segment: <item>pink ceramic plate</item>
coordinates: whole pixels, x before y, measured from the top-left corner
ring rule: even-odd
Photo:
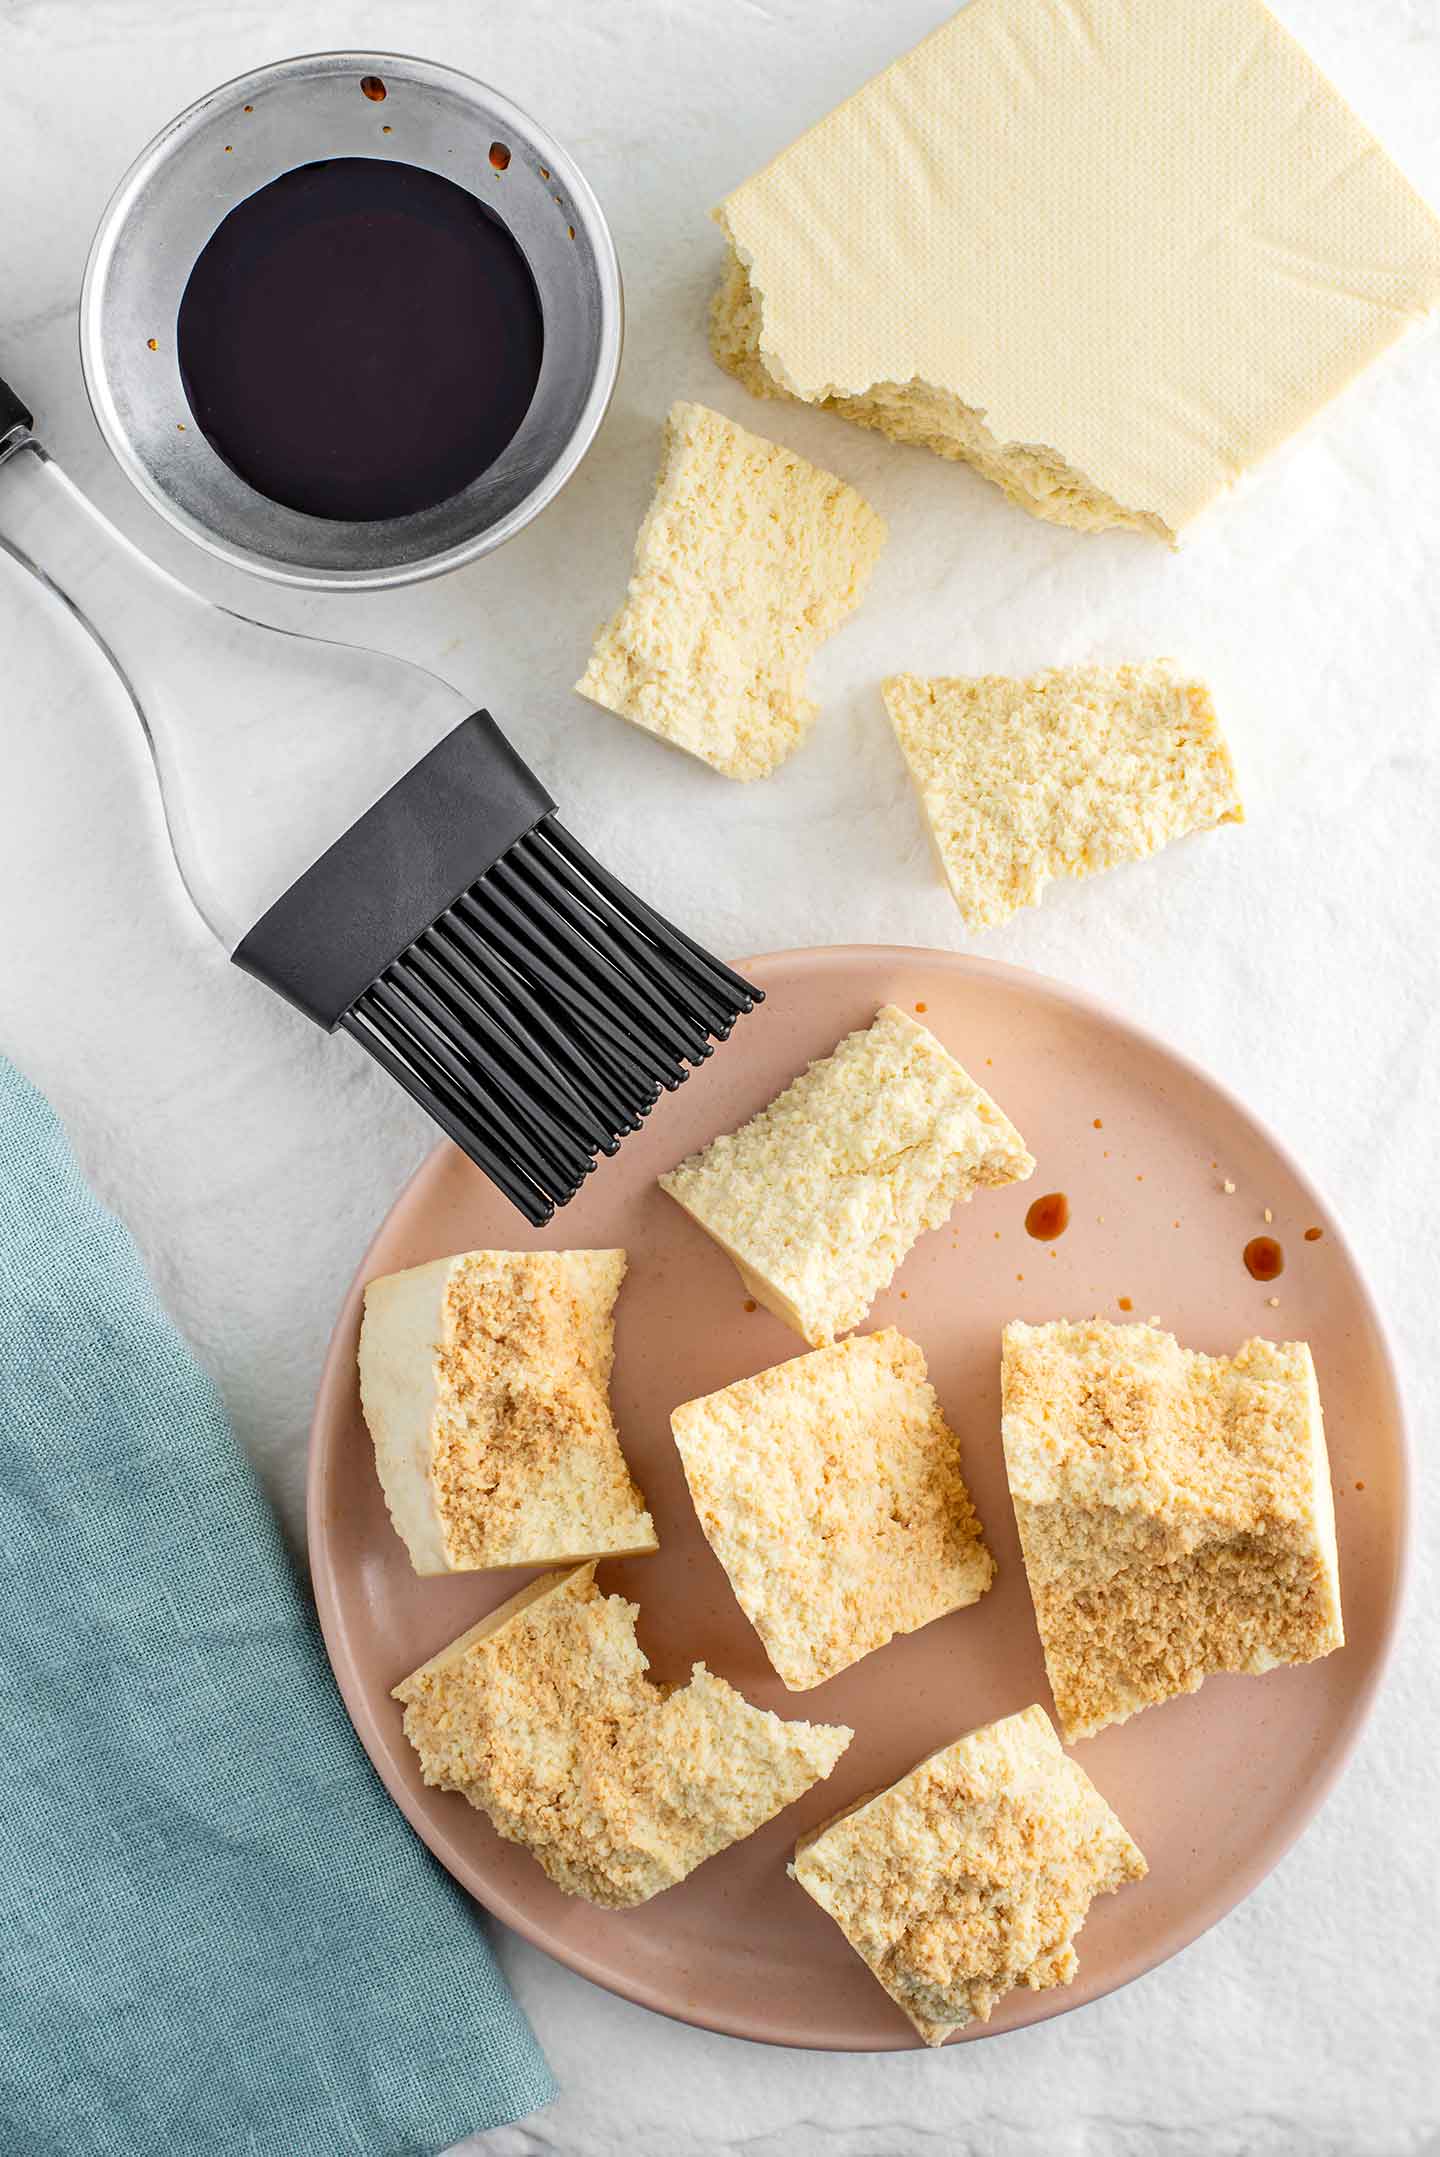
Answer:
[[[749,966],[769,1000],[545,1232],[531,1233],[457,1150],[438,1149],[402,1194],[371,1248],[340,1315],[318,1398],[310,1461],[309,1542],[321,1617],[335,1670],[359,1733],[394,1797],[443,1864],[490,1910],[574,1969],[637,2002],[722,2032],[787,2044],[853,2049],[906,2048],[918,2040],[832,1924],[783,1871],[795,1836],[970,1727],[1037,1701],[1051,1707],[1005,1483],[999,1429],[999,1329],[1009,1317],[1154,1314],[1194,1348],[1228,1352],[1252,1334],[1309,1339],[1318,1364],[1337,1505],[1347,1647],[1319,1664],[1257,1678],[1223,1678],[1075,1748],[1079,1759],[1149,1856],[1148,1880],[1095,1904],[1079,1942],[1080,1976],[1068,1989],[1012,1994],[970,2038],[1040,2020],[1104,1994],[1176,1953],[1256,1886],[1315,1810],[1354,1744],[1380,1675],[1397,1612],[1406,1537],[1406,1450],[1395,1378],[1376,1311],[1332,1215],[1273,1137],[1197,1069],[1080,994],[1006,966],[934,951],[857,947],[775,955]],[[631,1266],[618,1306],[614,1402],[624,1446],[662,1537],[658,1555],[601,1567],[601,1584],[640,1603],[639,1635],[657,1677],[682,1680],[701,1657],[754,1701],[789,1716],[851,1723],[858,1734],[832,1777],[768,1826],[638,1911],[608,1914],[560,1896],[529,1857],[459,1798],[423,1787],[388,1688],[522,1582],[520,1573],[417,1580],[384,1510],[357,1396],[355,1352],[363,1280],[468,1247],[626,1246]],[[655,1185],[656,1174],[763,1105],[804,1065],[889,1001],[919,1013],[1014,1118],[1040,1163],[1032,1183],[980,1196],[917,1246],[867,1322],[900,1327],[923,1345],[1000,1572],[980,1604],[896,1641],[814,1692],[788,1695],[772,1672],[696,1522],[667,1422],[672,1405],[803,1351],[799,1339],[747,1299],[732,1265]],[[1251,1280],[1240,1255],[1270,1206],[1287,1265],[1274,1285]],[[1049,1245],[1026,1234],[1026,1207],[1051,1190],[1069,1194],[1072,1225]]]

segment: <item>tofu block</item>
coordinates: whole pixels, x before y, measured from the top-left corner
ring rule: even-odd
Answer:
[[[892,1329],[817,1350],[676,1408],[671,1421],[700,1523],[779,1676],[792,1691],[819,1685],[893,1638],[976,1601],[991,1584],[995,1569],[962,1475],[959,1443],[945,1423],[919,1347]]]
[[[639,532],[626,600],[596,642],[578,692],[738,780],[767,776],[800,745],[818,713],[805,691],[807,667],[822,643],[857,607],[886,536],[885,524],[853,488],[778,444],[758,437],[704,406],[681,402],[670,411],[656,496]]]
[[[1037,904],[1052,879],[1084,877],[1151,854],[1186,833],[1244,819],[1234,768],[1207,689],[1160,661],[1138,666],[1056,668],[1022,681],[1000,676],[924,679],[902,674],[883,683],[884,700],[924,809],[943,872],[968,928],[998,926],[1025,905]]]
[[[359,1348],[361,1400],[387,1505],[417,1573],[428,1575],[650,1552],[658,1547],[655,1529],[621,1451],[607,1395],[613,1358],[613,1306],[627,1266],[623,1249],[546,1252],[479,1251],[446,1258],[368,1283]]]
[[[822,405],[895,438],[971,464],[1034,515],[1087,531],[1122,526],[1171,540],[1440,303],[1440,221],[1262,0],[974,0],[731,193],[715,213],[730,249],[711,324],[715,358],[754,392]]]
[[[830,1773],[854,1734],[848,1727],[785,1721],[753,1706],[698,1662],[684,1688],[662,1689],[646,1678],[647,1659],[635,1641],[636,1606],[597,1589],[593,1564],[536,1579],[394,1689],[426,1784],[458,1793],[487,1816],[504,1839],[525,1845],[560,1891],[610,1909],[632,1908],[682,1880],[705,1860],[748,1835]]]
[[[664,1188],[733,1259],[750,1294],[816,1348],[857,1326],[921,1233],[938,1226],[979,1188],[995,1188],[1030,1177],[1036,1165],[1009,1119],[926,1027],[888,1005],[869,1027],[852,1033],[735,1133],[724,1135],[659,1179]]]
[[[1320,1399],[1308,1345],[1250,1340],[1231,1359],[1190,1352],[1156,1327],[1091,1321],[1007,1326],[1002,1355],[1003,1445],[1024,1560],[1061,1729],[1070,1742],[1194,1689],[1212,1672],[1261,1672],[1325,1656],[1344,1644],[1333,1505]]]
[[[938,2045],[973,2020],[988,2022],[995,2004],[1019,1985],[1037,1991],[1073,1981],[1078,1965],[1074,1942],[1094,1898],[1145,1876],[1146,1859],[1088,1777],[1064,1754],[1042,1707],[1031,1707],[968,1734],[930,1757],[893,1785],[799,1842],[790,1874],[831,1917],[928,2046]]]

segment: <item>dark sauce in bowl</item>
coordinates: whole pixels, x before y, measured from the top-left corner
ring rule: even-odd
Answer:
[[[276,503],[321,519],[371,521],[421,512],[458,493],[493,465],[515,437],[533,400],[545,336],[539,297],[523,253],[503,222],[467,190],[437,174],[389,159],[339,158],[297,167],[259,190],[225,216],[194,264],[179,307],[176,350],[194,419],[218,455],[252,488]]]

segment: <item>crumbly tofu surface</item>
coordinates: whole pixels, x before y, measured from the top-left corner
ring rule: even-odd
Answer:
[[[921,1233],[941,1225],[958,1202],[1033,1174],[1035,1164],[1016,1128],[930,1031],[894,1006],[886,1006],[870,1026],[849,1035],[740,1129],[717,1139],[660,1179],[661,1185],[734,1260],[750,1293],[816,1348],[857,1326]]]
[[[736,779],[750,780],[770,773],[800,745],[818,711],[806,694],[806,669],[822,643],[858,605],[885,538],[885,523],[852,487],[780,445],[761,438],[702,405],[681,402],[670,411],[656,496],[638,534],[627,598],[600,634],[577,691]]]
[[[976,1601],[993,1581],[994,1567],[962,1474],[959,1444],[944,1419],[919,1346],[892,1329],[814,1351],[676,1408],[671,1421],[700,1523],[779,1676],[791,1690],[817,1686],[893,1638]]]
[[[997,676],[925,679],[903,674],[883,683],[884,701],[921,800],[943,872],[967,926],[975,930],[1003,923],[1024,906],[1038,903],[1052,879],[1084,877],[1151,854],[1183,834],[1244,819],[1234,768],[1207,688],[1160,661],[1140,665],[1060,668],[1024,680]]]
[[[457,1792],[489,1818],[503,1838],[526,1846],[560,1890],[609,1909],[635,1906],[685,1878],[698,1864],[751,1833],[831,1772],[854,1733],[844,1726],[788,1722],[755,1707],[698,1663],[684,1688],[661,1688],[646,1678],[647,1660],[635,1640],[636,1605],[600,1592],[589,1565],[534,1581],[394,1689],[426,1784]]]
[[[1123,525],[1170,540],[1440,303],[1440,221],[1262,0],[974,0],[736,189],[715,213],[730,246],[711,326],[715,358],[753,391],[811,402],[974,467],[1035,515],[1085,530]]]
[[[658,1547],[654,1526],[622,1454],[607,1395],[613,1358],[613,1307],[626,1269],[624,1250],[475,1251],[368,1283],[359,1349],[361,1399],[388,1508],[417,1573],[432,1574],[647,1552]]]
[[[988,2021],[996,2003],[1017,1986],[1038,1990],[1071,1982],[1078,1967],[1074,1943],[1093,1899],[1146,1875],[1145,1858],[1088,1777],[1064,1754],[1043,1708],[1035,1705],[965,1736],[928,1758],[902,1779],[800,1842],[790,1872],[832,1919],[928,2045],[938,2045],[972,2020]]]
[[[1007,1326],[1002,1357],[1003,1439],[1007,1471],[1034,1608],[1061,1727],[1071,1742],[1198,1686],[1209,1673],[1264,1671],[1325,1656],[1344,1644],[1334,1514],[1320,1399],[1309,1346],[1250,1339],[1230,1359],[1194,1353],[1154,1326],[1093,1321]]]

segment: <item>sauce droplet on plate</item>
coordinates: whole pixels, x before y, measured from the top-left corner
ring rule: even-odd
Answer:
[[[1117,1298],[1118,1307],[1125,1312],[1129,1312],[1133,1311],[1133,1300],[1128,1296],[1121,1296]]]
[[[1035,1199],[1027,1210],[1025,1224],[1028,1233],[1037,1240],[1052,1241],[1065,1232],[1070,1220],[1070,1207],[1067,1195],[1062,1192],[1052,1192]]]
[[[1323,1236],[1325,1230],[1317,1225],[1306,1229],[1304,1233],[1304,1241],[1313,1242],[1320,1240]]]
[[[1255,1280],[1268,1282],[1275,1279],[1284,1271],[1284,1253],[1278,1241],[1272,1237],[1262,1235],[1251,1239],[1244,1248],[1243,1257],[1247,1271]]]

